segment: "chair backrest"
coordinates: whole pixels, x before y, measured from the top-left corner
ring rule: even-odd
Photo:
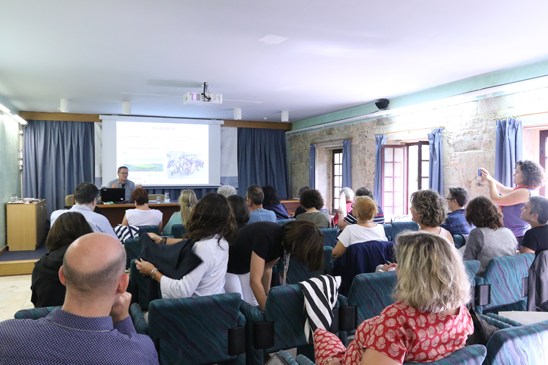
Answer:
[[[42,318],[46,316],[56,308],[62,308],[59,306],[55,306],[53,307],[32,308],[28,309],[20,310],[19,311],[15,313],[14,318],[17,319],[32,319],[34,320]]]
[[[475,260],[470,260],[468,261],[464,261],[464,265],[472,286],[475,286],[476,282],[475,281],[476,274],[481,264],[479,261]]]
[[[135,263],[135,259],[132,259],[130,265],[130,274],[131,282],[137,286],[138,294],[138,303],[142,310],[144,311],[148,309],[149,301],[149,296],[147,280],[138,270]]]
[[[283,219],[277,220],[277,222],[279,225],[283,225],[288,222],[293,221],[296,219],[294,218],[291,218],[287,219]]]
[[[395,240],[398,235],[406,230],[417,231],[419,230],[419,226],[416,222],[410,221],[406,221],[402,222],[391,222],[393,235],[393,240]]]
[[[308,265],[303,265],[298,259],[292,258],[290,260],[287,279],[291,283],[296,283],[310,279],[310,278],[320,276],[328,271],[333,269],[333,263],[331,259],[333,248],[329,246],[324,246],[324,267],[317,271],[313,272],[309,272]],[[281,258],[282,264],[279,268],[281,268],[281,272],[283,272],[283,258]]]
[[[139,235],[143,234],[148,232],[158,234],[156,235],[160,235],[159,226],[155,225],[150,225],[146,226],[139,226]]]
[[[338,228],[323,228],[321,230],[324,235],[324,246],[330,246],[334,248],[336,245],[338,240],[337,236]]]
[[[208,364],[232,360],[238,357],[229,355],[229,330],[244,325],[246,321],[239,311],[240,295],[236,293],[229,293],[200,297],[195,297],[180,299],[165,299],[152,301],[149,305],[149,336],[158,341],[160,364],[172,364],[184,362],[186,364]]]
[[[141,246],[139,240],[139,238],[128,238],[130,239],[126,239],[124,243],[124,247],[126,252],[126,269],[129,269],[131,261],[140,257],[141,251]]]
[[[393,254],[393,242],[373,241],[351,244],[343,256],[335,260],[334,274],[342,277],[342,281],[340,291],[341,295],[348,295],[349,290],[353,280],[356,275],[364,273],[373,273],[378,265],[384,264],[388,261],[394,261]]]
[[[465,245],[466,243],[466,239],[463,235],[459,234],[457,234],[452,236],[453,238],[454,244],[457,249],[459,249]]]
[[[489,304],[481,306],[476,306],[477,313],[486,313],[490,312],[497,313],[502,310],[526,310],[527,298],[524,294],[524,284],[523,279],[527,277],[529,268],[534,258],[534,253],[511,256],[507,256],[494,258],[488,263],[484,276],[476,276],[476,285],[482,285],[486,284],[490,286]]]
[[[528,288],[527,292],[528,296],[527,309],[529,311],[535,311],[544,303],[548,301],[548,290],[546,290],[548,282],[548,249],[537,254],[528,272]]]
[[[74,204],[74,195],[67,195],[65,198],[65,206],[70,207],[72,207]]]
[[[149,197],[149,201],[157,201],[157,197],[160,197],[161,202],[163,203],[165,199],[165,195],[163,194],[149,194],[148,197]]]
[[[395,239],[393,232],[393,228],[391,224],[384,224],[383,227],[384,227],[385,235],[388,241],[394,241],[394,237]]]
[[[171,233],[175,238],[182,238],[183,236],[187,232],[185,226],[181,224],[176,224],[172,226]]]
[[[548,342],[548,321],[528,325],[499,330],[492,335],[487,344],[487,355],[484,364],[489,365],[513,365],[518,364],[523,365],[544,364],[548,364],[548,348],[546,345]]]
[[[454,352],[440,360],[428,363],[430,365],[481,365],[486,357],[487,351],[486,347],[482,345],[472,345],[460,349]],[[404,365],[419,364],[417,363],[405,362]]]
[[[356,276],[353,281],[348,296],[348,305],[357,307],[358,318],[357,323],[359,324],[365,320],[377,316],[388,306],[394,303],[392,297],[392,293],[397,281],[396,271],[388,271],[390,272],[361,274]]]

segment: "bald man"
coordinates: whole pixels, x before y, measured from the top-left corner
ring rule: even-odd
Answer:
[[[84,364],[110,363],[123,364],[158,364],[158,357],[152,341],[148,336],[137,334],[129,316],[130,294],[126,292],[129,278],[125,271],[126,256],[124,248],[120,242],[107,234],[99,233],[92,233],[81,237],[72,243],[67,250],[63,260],[63,265],[59,271],[59,279],[66,288],[65,302],[61,308],[56,308],[46,317],[36,320],[8,320],[0,323],[0,363],[14,363],[37,364],[49,363]]]

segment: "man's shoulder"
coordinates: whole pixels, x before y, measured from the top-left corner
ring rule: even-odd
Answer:
[[[125,185],[131,189],[135,188],[136,184],[132,181],[131,180],[127,180]]]
[[[117,183],[117,179],[115,179],[113,180],[108,182],[106,186],[108,188],[109,188],[115,183]]]

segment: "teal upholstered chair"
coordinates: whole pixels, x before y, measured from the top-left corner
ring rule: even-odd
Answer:
[[[398,235],[403,232],[407,230],[416,231],[418,231],[419,227],[419,226],[416,222],[411,221],[407,221],[403,222],[391,222],[392,228],[393,239],[395,240]]]
[[[323,228],[321,230],[324,235],[324,246],[329,246],[334,248],[335,247],[338,240],[337,236],[338,228]]]
[[[466,238],[462,235],[458,234],[452,236],[453,238],[454,244],[457,249],[459,249],[465,245],[466,243]]]
[[[283,225],[288,222],[293,221],[296,219],[294,218],[288,218],[290,219],[285,219],[277,220],[277,222],[279,225]]]
[[[272,287],[269,293],[264,312],[259,308],[242,301],[240,309],[246,318],[247,364],[262,365],[265,353],[270,353],[297,347],[298,352],[310,358],[314,357],[313,345],[307,343],[304,331],[306,316],[303,310],[304,306],[304,294],[297,284],[291,285]]]
[[[548,346],[545,345],[548,343],[548,321],[538,323],[524,326],[505,329],[495,332],[487,343],[487,356],[484,365],[518,365],[548,364]]]
[[[511,256],[498,257],[491,260],[487,266],[484,276],[476,276],[476,311],[479,313],[496,313],[509,310],[526,311],[527,297],[524,290],[524,279],[528,277],[528,270],[534,258],[534,253]]]
[[[39,319],[46,316],[56,308],[62,308],[59,306],[55,306],[53,307],[33,308],[21,310],[15,313],[14,318],[17,319],[32,319],[34,320]]]
[[[470,260],[468,261],[464,261],[464,265],[467,273],[471,282],[471,286],[475,286],[475,279],[477,271],[478,271],[481,264],[479,261],[475,260]]]
[[[139,240],[139,238],[129,238],[124,242],[124,246],[126,253],[126,269],[130,269],[130,267],[131,261],[136,259],[140,257],[141,251],[141,246]]]
[[[148,310],[149,300],[148,283],[147,281],[152,279],[146,277],[140,273],[135,264],[135,260],[132,260],[130,264],[130,278],[132,283],[136,285],[137,289],[137,294],[138,298],[137,302],[142,310]],[[158,298],[161,298],[161,292],[158,284],[159,293],[158,291]]]
[[[185,233],[187,232],[185,226],[184,226],[181,224],[177,224],[172,226],[171,233],[172,234],[174,238],[182,238]]]
[[[133,303],[130,307],[129,311],[130,313],[131,318],[137,333],[147,335],[148,337],[148,326],[144,318],[144,315],[139,303]]]
[[[484,345],[474,345],[473,346],[469,346],[456,351],[442,359],[438,361],[427,363],[433,365],[481,365],[486,357],[487,351]],[[300,365],[314,365],[314,363],[304,356],[300,355],[295,359],[289,354],[280,350],[279,354],[288,364],[293,365],[297,364]],[[419,363],[405,362],[404,365],[418,364]]]
[[[245,318],[239,311],[240,295],[236,293],[228,293],[208,296],[179,299],[162,299],[152,301],[149,305],[149,316],[148,329],[140,326],[141,333],[147,330],[149,336],[157,343],[160,364],[182,364],[195,365],[219,363],[220,364],[245,365]],[[135,318],[139,319],[140,307],[134,304],[132,308]],[[229,346],[233,341],[237,346]]]
[[[395,271],[390,271],[381,273],[370,273],[357,275],[354,279],[348,295],[348,305],[353,306],[357,308],[357,323],[358,325],[365,320],[377,316],[388,306],[395,303],[391,296],[397,280]]]
[[[333,266],[333,261],[331,258],[333,248],[328,246],[324,246],[324,267],[316,272],[309,272],[308,265],[303,265],[298,259],[292,258],[290,260],[287,279],[289,283],[295,284],[326,273],[332,272]],[[277,266],[279,271],[283,273],[284,263],[284,259],[283,257],[278,261],[280,261]]]
[[[159,227],[160,226],[151,225],[149,226],[139,226],[139,235],[143,234],[148,232],[157,234],[158,235],[160,234]]]
[[[391,224],[384,224],[383,227],[384,227],[385,235],[388,241],[392,241],[393,242],[395,237],[394,236],[393,232],[393,228]]]

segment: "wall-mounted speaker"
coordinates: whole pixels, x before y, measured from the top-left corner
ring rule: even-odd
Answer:
[[[383,110],[387,108],[389,104],[389,100],[387,99],[380,99],[374,103],[379,110]]]

